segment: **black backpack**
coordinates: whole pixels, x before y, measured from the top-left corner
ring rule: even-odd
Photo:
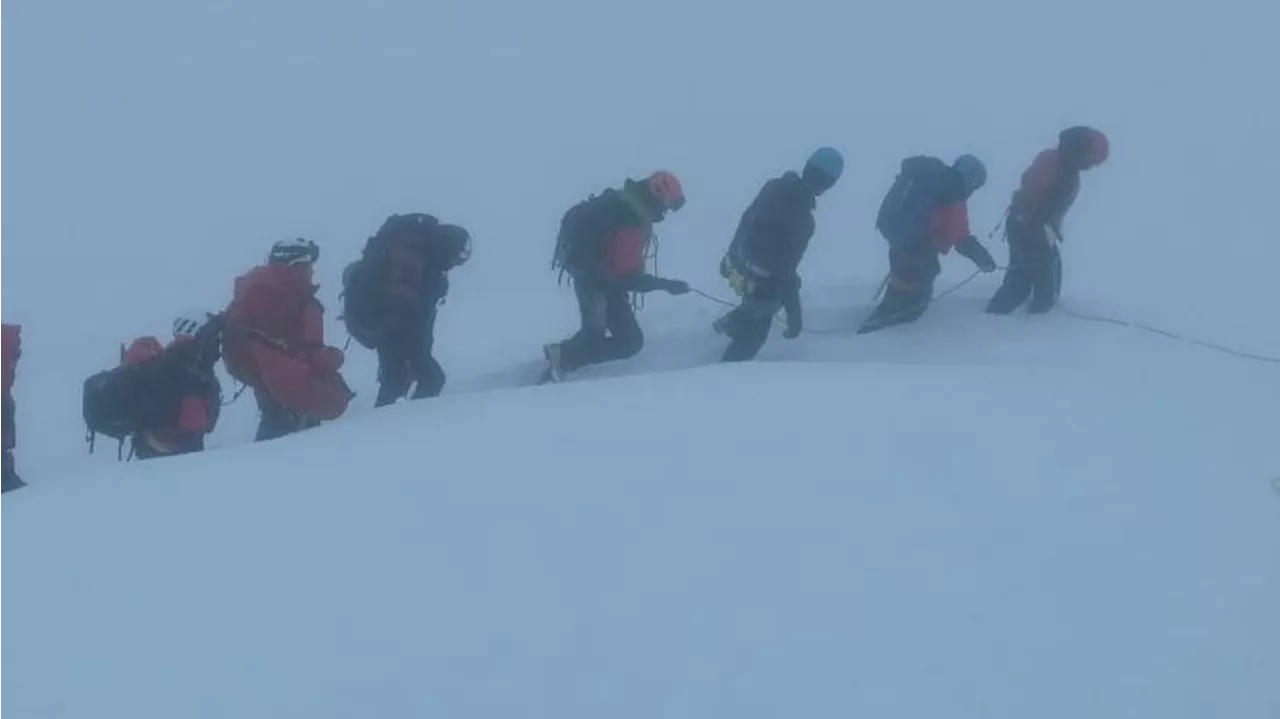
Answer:
[[[368,349],[376,350],[380,342],[379,320],[377,308],[379,290],[384,286],[387,261],[388,240],[400,234],[414,232],[432,233],[440,224],[437,218],[427,213],[391,214],[375,234],[368,238],[360,259],[347,265],[343,272],[340,298],[342,309],[339,319],[343,321],[350,336],[358,343]]]
[[[176,388],[172,372],[164,354],[143,363],[120,366],[94,374],[85,380],[83,387],[83,415],[91,444],[94,435],[100,434],[122,441],[144,428],[168,426],[174,420],[179,409],[176,405]]]
[[[380,334],[376,328],[376,318],[374,310],[374,302],[376,294],[377,268],[366,258],[348,264],[342,275],[342,291],[340,295],[342,310],[339,319],[343,321],[349,335],[358,343],[367,349],[376,350],[379,344]]]
[[[603,195],[592,195],[569,208],[562,217],[552,262],[552,268],[571,275],[589,272],[599,258],[600,248],[598,243],[600,222],[599,202]]]
[[[927,234],[933,213],[940,203],[952,168],[937,157],[917,156],[903,160],[899,174],[883,200],[878,213],[876,227],[892,246],[904,246],[918,241]]]

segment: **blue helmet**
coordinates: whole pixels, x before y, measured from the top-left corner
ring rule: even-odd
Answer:
[[[987,171],[984,164],[976,157],[970,154],[963,154],[953,162],[953,168],[962,176],[967,193],[971,193],[982,187],[987,179]]]
[[[802,179],[817,196],[832,188],[842,173],[844,162],[843,158],[839,151],[829,147],[822,147],[812,153],[806,164],[802,173]]]
[[[806,170],[817,171],[829,179],[832,185],[838,180],[843,172],[844,162],[843,157],[839,151],[830,147],[821,147],[812,153],[806,164]]]

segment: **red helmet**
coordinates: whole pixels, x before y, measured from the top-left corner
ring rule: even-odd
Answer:
[[[685,205],[685,198],[680,181],[671,173],[666,171],[656,171],[647,178],[647,184],[651,194],[669,211],[677,211]]]
[[[1086,155],[1087,167],[1095,167],[1101,165],[1109,158],[1109,141],[1106,135],[1100,131],[1095,130]]]
[[[1109,141],[1105,134],[1094,128],[1082,125],[1068,128],[1062,131],[1059,136],[1059,150],[1068,160],[1072,165],[1082,169],[1092,168],[1102,164],[1109,158]]]

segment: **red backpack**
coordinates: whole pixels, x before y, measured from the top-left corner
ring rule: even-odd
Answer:
[[[136,339],[126,348],[122,346],[121,355],[121,365],[133,365],[145,363],[161,355],[164,349],[159,340],[152,336],[144,336]]]
[[[311,284],[310,266],[269,264],[255,268],[236,280],[232,301],[226,310],[223,337],[223,359],[231,375],[242,382],[252,385],[257,373],[248,349],[248,342],[262,341],[287,351],[300,335],[305,314],[314,297],[315,287]]]

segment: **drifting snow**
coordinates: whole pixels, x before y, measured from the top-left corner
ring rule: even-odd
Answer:
[[[1117,717],[1280,717],[1280,503],[1267,484],[1279,471],[1280,384],[1273,369],[1155,337],[1061,316],[989,318],[979,312],[998,277],[979,278],[910,327],[852,338],[886,266],[871,218],[903,156],[979,154],[992,179],[970,202],[974,228],[1001,261],[1006,249],[988,238],[1028,162],[1068,124],[1091,123],[1111,136],[1112,161],[1089,174],[1065,229],[1065,304],[1267,354],[1280,354],[1273,287],[1280,247],[1268,222],[1280,157],[1280,107],[1273,94],[1275,7],[1253,0],[1163,7],[1156,32],[1148,8],[1079,0],[1067,12],[1030,3],[740,3],[728,21],[721,5],[649,0],[641,12],[600,2],[227,2],[6,3],[5,148],[3,319],[25,325],[17,385],[19,469],[32,485],[3,499],[5,717],[395,716],[612,718],[668,716]],[[373,412],[374,360],[355,347],[344,370],[362,396],[342,421],[280,442],[254,446],[252,400],[228,407],[206,455],[118,466],[112,451],[85,454],[78,408],[81,380],[115,360],[118,343],[164,330],[181,309],[225,307],[234,277],[262,259],[273,240],[303,234],[323,247],[318,270],[335,343],[339,274],[389,212],[427,211],[472,230],[477,254],[453,275],[435,346],[451,380],[441,400]],[[817,233],[803,263],[807,326],[826,332],[770,342],[754,366],[708,367],[725,346],[708,328],[721,308],[696,298],[651,297],[642,318],[650,343],[636,359],[586,371],[565,386],[530,388],[541,345],[575,329],[574,301],[546,269],[561,213],[589,193],[662,167],[680,175],[690,203],[661,227],[660,270],[714,294],[724,289],[715,269],[742,211],[764,181],[799,164],[819,144],[845,151],[846,175],[818,204]],[[939,289],[965,278],[967,262],[951,257]]]

